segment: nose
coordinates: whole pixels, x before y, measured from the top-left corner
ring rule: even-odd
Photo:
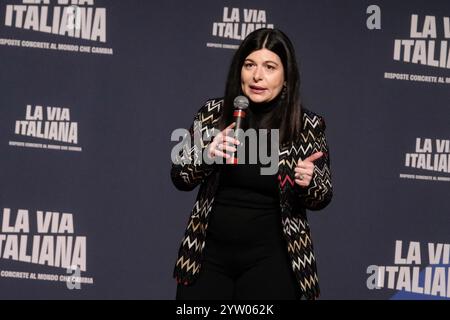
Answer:
[[[254,81],[256,82],[262,79],[262,72],[260,68],[261,67],[255,67],[254,71],[253,76]]]

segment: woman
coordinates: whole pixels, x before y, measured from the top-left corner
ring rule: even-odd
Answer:
[[[221,132],[211,140],[207,133],[198,147],[185,147],[171,170],[172,181],[178,189],[188,191],[200,184],[200,189],[180,249],[173,276],[178,280],[177,299],[308,299],[316,299],[319,294],[318,280],[306,209],[319,210],[328,205],[332,197],[330,163],[325,135],[325,123],[323,118],[301,107],[299,91],[300,79],[293,46],[285,33],[275,29],[259,29],[248,35],[243,41],[233,57],[228,76],[224,99],[209,99],[197,114],[190,131],[192,138],[196,129],[203,133],[217,129]],[[239,141],[229,134],[233,127],[233,99],[240,95],[246,96],[250,103],[247,114],[248,128],[279,130],[279,145],[275,151],[279,155],[278,169],[276,175],[262,175],[260,170],[263,166],[259,160],[256,164],[211,164],[207,161],[201,161],[203,153],[210,158],[221,158],[227,161],[240,145],[247,145],[245,141]]]

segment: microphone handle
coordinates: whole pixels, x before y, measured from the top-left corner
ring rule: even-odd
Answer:
[[[244,120],[246,116],[246,112],[242,110],[238,109],[237,108],[234,112],[234,121],[236,122],[235,129],[234,127],[235,134],[234,135],[237,140],[241,140],[240,139],[239,131],[244,129]]]
[[[235,109],[234,114],[234,122],[236,122],[236,124],[234,128],[234,137],[242,143],[240,134],[241,132],[240,131],[244,129],[244,120],[246,116],[246,112],[243,110],[239,109]],[[232,159],[232,164],[238,164],[237,152],[236,150],[233,154]]]

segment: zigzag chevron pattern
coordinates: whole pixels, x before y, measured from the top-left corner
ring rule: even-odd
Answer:
[[[292,234],[296,234],[301,233],[302,230],[306,230],[309,226],[307,221],[303,219],[299,218],[301,217],[284,216],[281,220],[282,220],[282,224],[285,232],[289,234],[294,233]]]
[[[314,299],[318,297],[319,293],[317,270],[309,226],[306,215],[306,209],[315,210],[323,208],[332,200],[332,189],[329,154],[324,132],[325,124],[322,118],[307,110],[303,111],[303,130],[297,141],[279,151],[278,177],[279,183],[281,218],[283,233],[287,242],[287,251],[290,257],[294,273],[304,296],[308,299]],[[190,215],[187,227],[179,250],[178,257],[174,270],[174,276],[180,282],[186,284],[194,282],[201,268],[202,256],[206,241],[206,232],[208,225],[209,215],[212,210],[214,201],[214,195],[218,185],[217,172],[213,175],[214,167],[201,163],[200,158],[209,141],[202,140],[200,146],[189,147],[185,146],[178,156],[179,163],[172,166],[171,175],[172,181],[179,190],[191,190],[200,184],[200,189]],[[196,115],[194,122],[197,127],[191,126],[190,131],[192,142],[194,130],[197,129],[208,138],[218,121],[223,103],[223,99],[213,99],[206,102]],[[295,184],[294,171],[299,159],[304,159],[317,151],[322,151],[325,155],[317,160],[313,178],[308,188],[301,188]]]
[[[176,265],[181,269],[186,271],[187,272],[191,272],[192,274],[196,274],[199,272],[200,266],[197,262],[190,259],[185,259],[184,255],[183,257],[182,255],[177,261]]]
[[[294,270],[300,270],[304,269],[308,266],[312,266],[315,262],[315,258],[313,252],[309,252],[309,254],[305,254],[300,257],[299,255],[295,260],[292,261],[292,262]]]
[[[310,299],[314,299],[317,298],[319,292],[317,290],[315,293],[315,291],[318,285],[318,279],[317,274],[312,274],[314,275],[307,276],[303,278],[302,277],[302,281],[300,281],[300,285],[303,292],[314,292],[315,295],[311,296],[309,296]]]

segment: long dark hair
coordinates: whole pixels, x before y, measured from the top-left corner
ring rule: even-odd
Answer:
[[[272,126],[280,128],[280,143],[284,144],[297,139],[301,129],[302,121],[302,111],[300,95],[300,80],[299,71],[294,48],[288,37],[281,31],[277,29],[262,28],[252,32],[242,42],[233,57],[229,70],[226,85],[224,104],[221,117],[219,121],[219,127],[221,131],[233,121],[233,102],[236,96],[243,94],[241,88],[241,70],[246,57],[254,51],[265,48],[277,54],[280,58],[283,64],[286,87],[280,102],[280,112],[275,113],[276,116],[271,121],[275,122]]]

